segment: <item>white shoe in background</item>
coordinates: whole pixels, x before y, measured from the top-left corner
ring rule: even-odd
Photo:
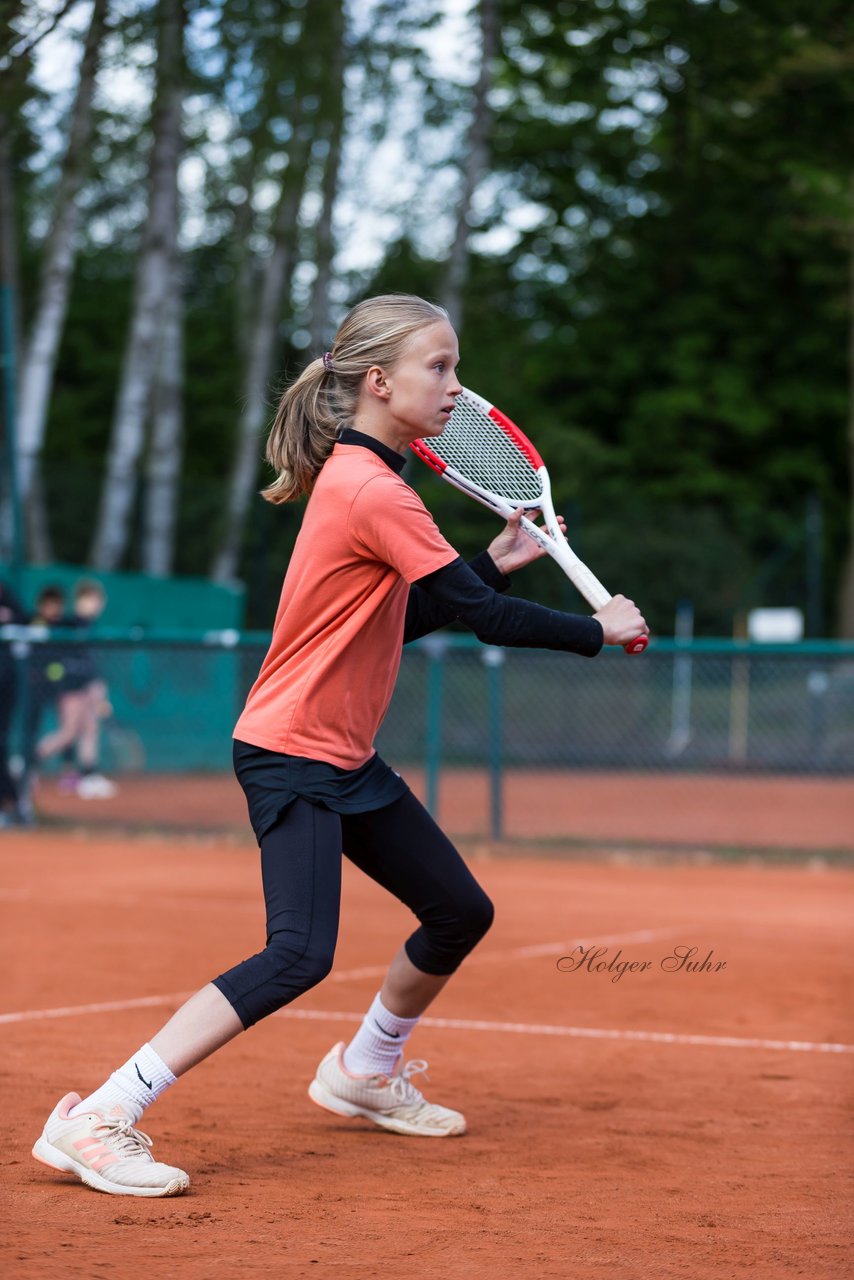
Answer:
[[[82,799],[104,799],[111,798],[118,794],[118,788],[115,783],[100,774],[92,773],[81,777],[77,784],[76,793]]]

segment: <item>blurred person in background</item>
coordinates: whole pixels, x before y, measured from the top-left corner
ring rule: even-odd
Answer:
[[[18,701],[18,675],[10,641],[4,637],[0,641],[0,828],[26,822],[26,807],[22,804],[17,784],[9,769],[9,736],[13,714]],[[26,615],[20,603],[5,583],[0,580],[0,627],[23,625],[26,621]]]
[[[56,689],[59,726],[39,741],[34,752],[39,764],[62,752],[66,764],[59,782],[61,789],[74,792],[82,799],[108,799],[117,794],[118,786],[99,771],[100,721],[111,713],[106,684],[100,676],[92,649],[80,641],[62,647],[60,653],[52,654],[44,669],[48,684]],[[102,585],[94,579],[83,579],[74,589],[74,611],[72,616],[61,620],[60,624],[86,631],[101,615],[106,605],[106,594]]]
[[[21,789],[31,799],[37,780],[36,746],[42,721],[57,702],[62,691],[67,648],[54,633],[68,624],[67,600],[64,588],[57,584],[47,584],[40,589],[28,624],[35,630],[28,663],[27,697],[24,712],[24,748],[25,774]],[[66,750],[62,777],[74,775],[74,749],[70,747]]]
[[[64,589],[56,584],[48,584],[41,588],[37,596],[34,610],[29,620],[30,626],[36,629],[36,642],[32,645],[28,666],[28,695],[25,710],[25,757],[28,786],[32,786],[35,776],[35,750],[39,731],[43,718],[56,701],[61,691],[66,647],[52,638],[43,639],[44,630],[51,632],[66,625],[66,597]]]

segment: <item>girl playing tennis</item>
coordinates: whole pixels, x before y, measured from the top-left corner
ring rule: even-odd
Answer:
[[[466,1131],[461,1113],[426,1101],[411,1078],[427,1064],[403,1059],[403,1048],[421,1016],[491,924],[493,907],[462,859],[400,777],[379,758],[372,744],[391,697],[403,644],[458,619],[491,644],[559,649],[593,657],[604,644],[624,644],[648,630],[635,604],[617,595],[593,618],[560,613],[503,594],[510,573],[542,554],[513,517],[487,550],[467,566],[442,536],[425,507],[400,475],[411,441],[441,434],[459,393],[457,339],[443,309],[419,298],[392,294],[367,300],[349,312],[324,358],[313,361],[282,397],[266,450],[277,477],[263,495],[276,504],[311,493],[283,587],[272,643],[235,730],[234,761],[260,848],[267,921],[266,946],[194,994],[149,1041],[87,1098],[66,1094],[51,1114],[32,1154],[105,1193],[145,1196],[177,1195],[189,1186],[187,1173],[153,1160],[150,1139],[136,1128],[145,1108],[180,1076],[241,1032],[319,983],[331,970],[338,928],[342,854],[412,909],[419,925],[399,950],[354,1039],[334,1046],[320,1064],[308,1094],[319,1106],[411,1136],[449,1137]]]

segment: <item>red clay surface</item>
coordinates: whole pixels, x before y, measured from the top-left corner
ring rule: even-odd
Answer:
[[[854,783],[851,779],[769,776],[744,777],[675,774],[508,771],[505,781],[505,835],[516,840],[598,841],[690,847],[788,848],[802,850],[854,851]],[[195,831],[248,830],[244,797],[232,775],[162,776],[147,774],[120,779],[121,793],[112,800],[86,801],[59,793],[51,780],[44,781],[36,798],[40,812],[48,818],[89,825],[104,823],[169,827]],[[474,838],[489,830],[489,788],[485,773],[474,769],[444,772],[439,793],[439,821],[456,837]],[[423,777],[417,769],[404,772],[413,789],[423,797]]]
[[[257,855],[246,843],[47,831],[1,835],[5,1012],[62,1016],[0,1019],[4,1097],[2,1273],[13,1280],[141,1274],[148,1280],[251,1276],[505,1280],[600,1277],[614,1279],[848,1277],[851,1216],[850,1052],[822,1051],[827,1044],[853,1046],[850,928],[854,873],[843,868],[739,865],[622,865],[602,855],[569,863],[535,858],[472,862],[497,905],[496,925],[429,1012],[464,1025],[421,1025],[411,1053],[431,1060],[428,1096],[466,1111],[470,1133],[452,1140],[405,1139],[328,1115],[305,1097],[316,1063],[334,1041],[355,1029],[410,921],[405,909],[347,866],[340,943],[334,974],[284,1015],[270,1018],[182,1079],[145,1117],[158,1156],[190,1171],[191,1193],[166,1202],[100,1195],[32,1161],[28,1152],[50,1108],[66,1090],[91,1088],[153,1033],[178,999],[263,943]],[[644,973],[560,972],[556,962],[582,940],[608,947],[607,959],[650,960]],[[720,972],[666,973],[659,963],[681,944],[727,964]],[[650,1033],[733,1038],[754,1044],[693,1043],[648,1039]],[[146,999],[158,1005],[86,1012],[81,1005]],[[800,1050],[756,1041],[801,1042]]]

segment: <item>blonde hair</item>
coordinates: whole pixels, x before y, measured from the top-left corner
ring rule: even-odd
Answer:
[[[416,331],[449,317],[445,309],[414,295],[392,294],[369,298],[356,305],[341,323],[329,353],[311,362],[281,398],[267,443],[266,458],[276,472],[276,479],[261,492],[265,499],[276,504],[291,501],[311,491],[314,481],[336,442],[341,428],[351,422],[355,412],[363,379],[371,367],[377,365],[390,370],[399,361]]]

